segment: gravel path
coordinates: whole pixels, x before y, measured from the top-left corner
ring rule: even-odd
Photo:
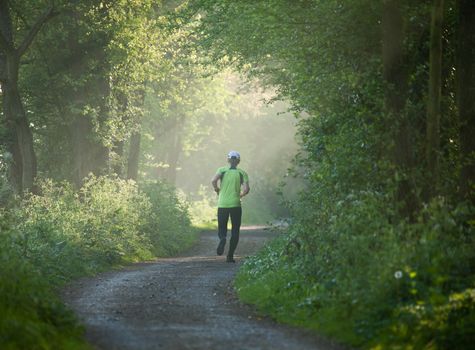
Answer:
[[[242,228],[235,264],[225,262],[223,257],[215,257],[216,236],[214,232],[201,233],[198,244],[183,256],[175,258],[162,259],[149,263],[136,264],[119,271],[108,272],[93,278],[84,279],[74,282],[64,290],[64,300],[75,311],[86,327],[86,338],[98,349],[236,349],[317,349],[328,350],[341,348],[308,332],[285,326],[279,325],[268,319],[259,317],[250,307],[239,303],[230,285],[244,257],[254,253],[268,240],[276,235],[269,231],[256,227]]]

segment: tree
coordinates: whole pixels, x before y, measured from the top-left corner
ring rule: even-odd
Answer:
[[[413,217],[417,207],[414,182],[411,174],[414,164],[413,146],[411,136],[412,129],[406,111],[406,107],[408,92],[408,71],[404,41],[406,39],[404,29],[404,20],[400,0],[384,0],[382,10],[382,47],[383,77],[385,84],[385,104],[386,118],[393,124],[394,150],[394,162],[397,179],[397,192],[396,201],[402,204],[401,213],[407,217]]]
[[[430,199],[436,192],[438,187],[440,172],[439,165],[440,143],[440,129],[441,107],[442,71],[442,32],[444,0],[434,0],[432,5],[431,26],[430,47],[429,70],[429,87],[427,113],[426,156],[427,168],[428,174],[431,174],[431,181],[428,182],[427,195]]]
[[[39,169],[44,176],[73,181],[80,188],[84,177],[90,173],[101,174],[115,172],[122,175],[127,155],[124,151],[133,132],[137,129],[143,114],[143,100],[144,82],[155,79],[157,63],[160,59],[160,37],[164,31],[157,27],[157,10],[153,1],[145,0],[133,2],[125,1],[108,1],[98,2],[90,1],[60,3],[61,13],[54,26],[46,28],[30,53],[28,63],[24,65],[23,88],[27,94],[28,109],[33,122],[36,141],[38,147]],[[47,89],[37,89],[42,83]]]
[[[138,176],[139,163],[140,149],[141,135],[139,130],[131,134],[130,141],[129,154],[127,172],[127,178],[130,179],[137,180]]]
[[[468,0],[458,0],[458,39],[456,55],[457,57],[456,65],[457,83],[457,105],[460,123],[460,146],[462,165],[460,175],[460,189],[461,197],[469,200],[475,204],[474,183],[475,185],[475,179],[475,89],[475,2]]]
[[[33,144],[33,137],[28,119],[25,112],[18,83],[18,79],[21,59],[45,23],[55,15],[53,6],[49,6],[35,21],[35,22],[22,39],[19,45],[15,44],[15,32],[17,27],[13,25],[10,0],[0,0],[0,79],[3,101],[2,100],[3,112],[7,125],[11,132],[9,136],[8,147],[13,157],[13,163],[11,167],[11,179],[17,193],[33,189],[33,184],[37,171],[37,164],[35,152]]]

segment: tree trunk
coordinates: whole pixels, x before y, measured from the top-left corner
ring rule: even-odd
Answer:
[[[3,99],[2,103],[3,113],[8,127],[11,133],[9,140],[8,149],[12,153],[13,161],[10,172],[10,177],[16,192],[21,193],[24,191],[33,190],[33,186],[37,170],[37,166],[33,143],[33,137],[25,111],[22,104],[18,84],[18,79],[20,60],[46,21],[54,15],[52,7],[48,8],[36,21],[18,47],[15,47],[15,41],[13,35],[13,28],[8,0],[0,0],[0,79],[2,90]]]
[[[127,178],[137,181],[138,177],[138,173],[139,161],[140,150],[141,136],[140,131],[135,131],[131,136],[129,148],[128,168],[127,171]]]
[[[167,169],[167,175],[166,177],[168,182],[173,185],[176,185],[177,170],[178,166],[178,162],[182,147],[182,143],[180,131],[177,127],[175,135],[172,149],[169,150],[168,155],[168,162],[169,166]]]
[[[392,123],[394,142],[394,148],[393,157],[395,165],[397,184],[397,192],[396,201],[401,205],[400,214],[411,219],[417,206],[417,202],[414,193],[413,181],[411,177],[411,173],[413,165],[412,144],[410,134],[410,127],[405,110],[407,95],[408,83],[407,70],[404,63],[404,25],[399,0],[385,0],[383,5],[382,28],[382,41],[383,75],[386,84],[385,91],[385,108],[387,117]]]
[[[456,64],[457,84],[457,104],[460,122],[460,148],[462,165],[460,176],[460,193],[462,198],[470,200],[475,205],[474,184],[475,186],[475,2],[472,0],[458,0],[458,39]]]
[[[73,181],[78,189],[82,186],[84,178],[91,174],[99,175],[106,172],[108,156],[108,149],[94,138],[94,133],[92,123],[87,116],[78,116],[70,127],[70,137],[73,153]]]
[[[33,145],[33,137],[26,114],[23,107],[18,87],[18,72],[19,58],[13,53],[6,54],[6,79],[2,82],[3,104],[3,111],[8,127],[12,132],[9,150],[12,154],[13,158],[13,165],[11,169],[11,177],[15,188],[18,193],[33,189],[33,185],[37,170],[36,158]]]
[[[130,139],[129,150],[129,154],[127,168],[127,178],[132,179],[136,181],[138,180],[139,160],[140,156],[141,138],[141,132],[140,127],[141,125],[140,118],[144,116],[141,114],[139,115],[138,128],[132,134]],[[139,109],[143,108],[145,102],[146,86],[145,81],[142,88],[136,91],[137,95],[137,106]]]
[[[113,142],[113,146],[111,154],[114,156],[111,159],[111,166],[112,170],[117,176],[122,177],[124,169],[124,149],[125,143],[124,139],[117,139]],[[128,101],[127,96],[119,91],[115,93],[118,105],[118,110],[120,114],[121,123],[125,123],[129,117],[127,111],[128,113]],[[110,90],[110,87],[107,89]]]
[[[426,156],[427,168],[426,199],[433,197],[436,193],[439,182],[439,164],[440,142],[441,90],[442,60],[442,44],[443,0],[433,0],[431,24],[430,51],[429,86],[427,111],[426,132]]]
[[[124,145],[124,141],[120,140],[121,141],[115,141],[113,145],[112,153],[114,154],[114,159],[112,159],[112,170],[114,174],[121,178],[123,174],[123,161]]]

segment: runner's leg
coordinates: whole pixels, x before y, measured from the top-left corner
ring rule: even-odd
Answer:
[[[218,236],[220,241],[219,242],[217,249],[217,255],[221,255],[223,254],[226,241],[227,231],[227,226],[229,218],[229,209],[227,208],[218,208],[217,216],[218,220]]]
[[[217,216],[218,222],[218,236],[220,240],[222,239],[226,239],[227,233],[227,226],[229,219],[229,208],[218,208],[218,212]]]
[[[230,213],[232,226],[231,235],[230,245],[228,253],[228,258],[233,258],[234,252],[238,244],[239,240],[240,229],[242,216],[242,208],[240,207],[230,208]]]

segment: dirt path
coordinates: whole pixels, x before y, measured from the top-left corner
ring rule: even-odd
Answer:
[[[64,298],[67,304],[74,309],[85,325],[87,339],[99,349],[261,349],[338,349],[338,347],[307,332],[276,324],[270,320],[259,318],[251,308],[240,304],[237,300],[231,287],[231,283],[242,261],[243,257],[254,253],[269,239],[274,236],[271,232],[257,228],[243,228],[237,252],[237,264],[225,263],[224,258],[215,256],[216,237],[214,232],[202,233],[198,245],[181,257],[158,260],[152,263],[137,264],[120,271],[109,272],[93,278],[80,280],[70,285],[64,292]]]

